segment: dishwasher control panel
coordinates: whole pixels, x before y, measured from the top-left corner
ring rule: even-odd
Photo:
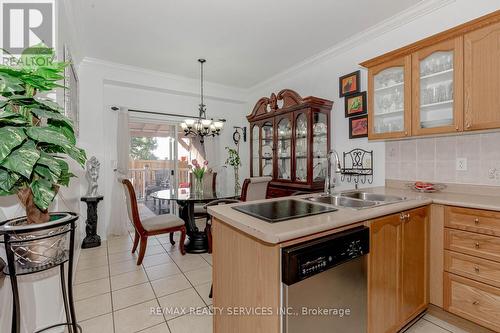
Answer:
[[[311,241],[288,247],[282,250],[282,281],[287,285],[291,285],[355,258],[368,254],[369,250],[369,228],[364,226],[355,228],[342,232],[324,237]]]

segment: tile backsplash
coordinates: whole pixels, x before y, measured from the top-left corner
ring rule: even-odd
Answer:
[[[407,180],[417,180],[438,182],[500,186],[500,132],[493,133],[472,134],[431,138],[420,138],[407,140],[386,142],[386,154],[385,158],[386,172],[386,179]],[[467,158],[467,170],[461,171],[456,171],[457,159]]]

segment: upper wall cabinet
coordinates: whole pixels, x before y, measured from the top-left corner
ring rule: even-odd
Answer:
[[[414,136],[500,128],[500,10],[493,13],[362,63],[368,70],[368,95],[369,139],[387,139]]]
[[[464,70],[465,110],[465,130],[472,130],[498,128],[500,127],[500,23],[497,23],[469,33],[464,36],[465,61]]]
[[[411,56],[396,59],[369,69],[368,74],[368,86],[369,96],[368,107],[371,112],[369,119],[369,138],[371,139],[404,137],[410,135],[411,117],[411,95]]]
[[[433,134],[459,131],[463,130],[463,41],[462,36],[427,47],[412,54],[412,131],[413,135]]]

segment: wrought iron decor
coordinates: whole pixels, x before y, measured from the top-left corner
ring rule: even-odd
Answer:
[[[349,183],[354,182],[356,186],[360,183],[364,184],[368,182],[369,184],[373,184],[373,151],[368,151],[361,149],[357,148],[347,152],[343,152],[343,169],[341,175],[341,180],[349,182]]]

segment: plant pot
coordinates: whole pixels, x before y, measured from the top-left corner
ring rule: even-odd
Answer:
[[[10,246],[17,269],[26,270],[42,269],[56,265],[66,260],[69,253],[69,232],[71,229],[71,222],[76,220],[78,216],[72,213],[50,213],[50,222],[34,224],[28,224],[26,216],[5,221],[0,229],[0,234],[4,234],[6,246]]]

